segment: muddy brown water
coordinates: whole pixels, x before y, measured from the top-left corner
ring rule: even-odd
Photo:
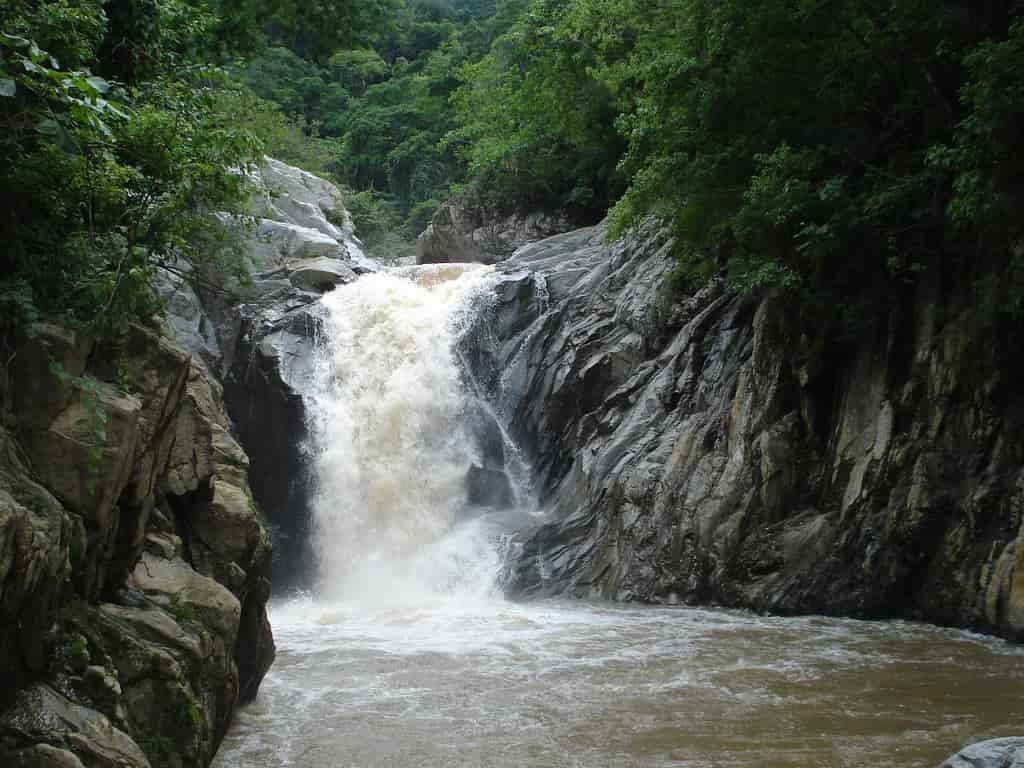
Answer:
[[[770,618],[729,611],[562,602],[512,603],[496,598],[460,598],[374,608],[357,604],[324,604],[308,597],[274,605],[271,616],[280,651],[256,702],[240,711],[217,759],[218,768],[469,767],[713,766],[723,768],[932,767],[967,742],[1024,732],[1024,650],[996,639],[912,623],[876,623],[820,618]]]

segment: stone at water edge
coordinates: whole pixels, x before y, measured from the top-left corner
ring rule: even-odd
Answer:
[[[522,247],[496,270],[495,302],[473,333],[478,348],[466,354],[482,391],[493,397],[491,405],[507,417],[506,430],[534,466],[534,486],[549,521],[519,535],[523,547],[510,561],[506,589],[515,594],[593,596],[661,602],[673,594],[685,602],[710,602],[774,613],[824,613],[865,617],[909,617],[1021,639],[1024,635],[1024,537],[1019,512],[1023,498],[1021,388],[1011,386],[1013,347],[979,333],[970,292],[929,284],[857,340],[853,351],[824,346],[781,294],[736,294],[718,282],[682,289],[672,277],[677,267],[669,232],[652,220],[624,238],[607,243],[605,226],[577,230]]]
[[[1024,768],[1024,737],[1010,737],[990,740],[978,743],[967,747],[942,763],[938,768]]]
[[[497,216],[485,210],[479,203],[464,199],[456,199],[443,203],[434,214],[426,229],[418,236],[416,244],[416,264],[458,262],[479,262],[489,264],[499,262],[511,255],[518,247],[572,229],[571,221],[563,214],[538,212]]]
[[[298,263],[298,267],[289,274],[289,281],[295,287],[301,290],[320,292],[325,292],[331,290],[338,284],[346,284],[356,279],[356,274],[347,264],[336,259],[324,258],[320,258]]]
[[[502,469],[485,468],[474,464],[467,471],[465,482],[468,501],[471,505],[505,508],[512,506],[514,502],[514,495],[507,473]]]

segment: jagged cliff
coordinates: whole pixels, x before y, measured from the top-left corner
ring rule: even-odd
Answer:
[[[306,417],[301,393],[308,385],[314,359],[312,352],[320,322],[317,301],[326,292],[375,267],[365,257],[338,189],[332,183],[270,158],[253,173],[255,228],[244,232],[245,248],[251,262],[251,279],[246,285],[232,285],[232,297],[200,286],[198,294],[184,279],[170,274],[161,289],[168,306],[168,320],[178,338],[224,383],[224,400],[240,440],[253,462],[250,474],[253,492],[271,528],[275,544],[275,584],[284,587],[306,582],[311,564],[308,495],[310,484],[305,461]]]
[[[226,286],[218,276],[203,276],[198,293],[179,271],[169,272],[159,288],[169,310],[164,322],[134,329],[115,346],[45,323],[29,328],[3,367],[0,457],[0,764],[27,768],[84,768],[199,767],[209,764],[238,704],[253,698],[275,652],[265,608],[270,593],[271,531],[293,557],[303,530],[301,454],[303,415],[297,389],[316,321],[308,307],[324,292],[363,269],[360,249],[336,188],[327,182],[268,158],[253,175],[255,228],[237,230],[252,266],[252,280]]]
[[[925,279],[912,299],[875,324],[837,355],[820,346],[779,295],[740,296],[716,284],[682,295],[671,288],[670,242],[654,223],[633,236],[606,246],[603,226],[570,232],[526,247],[502,265],[495,309],[483,321],[466,356],[535,467],[538,493],[549,521],[515,538],[505,583],[513,595],[566,594],[668,602],[712,602],[767,611],[910,617],[1024,637],[1023,400],[1012,344],[995,334],[970,302],[971,290]]]
[[[204,766],[210,761],[238,703],[253,697],[275,651],[264,608],[270,589],[270,541],[254,506],[246,478],[248,459],[229,432],[219,389],[176,343],[157,331],[136,327],[118,347],[106,347],[62,328],[37,324],[9,360],[4,385],[5,417],[0,439],[0,608],[4,620],[0,653],[5,682],[0,695],[0,764],[18,766]]]
[[[492,264],[507,258],[520,246],[573,229],[569,217],[565,214],[536,211],[529,213],[509,213],[499,216],[471,194],[447,201],[438,208],[427,227],[418,237],[416,243],[416,260],[418,264],[458,262],[475,262]]]

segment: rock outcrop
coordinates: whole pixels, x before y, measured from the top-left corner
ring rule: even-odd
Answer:
[[[167,306],[166,329],[136,327],[114,347],[52,325],[37,324],[5,364],[0,382],[0,610],[0,765],[25,767],[198,768],[209,764],[238,704],[252,699],[275,654],[265,606],[270,594],[271,528],[289,559],[302,563],[298,542],[306,546],[302,449],[304,415],[299,394],[310,371],[319,296],[369,268],[336,188],[324,180],[268,158],[253,176],[255,226],[224,219],[226,233],[239,239],[251,265],[251,279],[239,283],[218,275],[190,275],[171,266],[159,287]]]
[[[563,594],[661,602],[712,602],[780,613],[813,612],[871,617],[904,616],[1024,638],[1024,431],[1024,400],[1014,346],[992,330],[971,303],[970,294],[924,279],[917,293],[842,349],[825,349],[780,296],[739,296],[715,284],[687,293],[671,289],[671,245],[657,225],[647,224],[639,233],[606,246],[602,226],[560,235],[526,247],[502,265],[496,307],[481,324],[466,357],[535,467],[537,490],[550,521],[516,537],[505,582],[513,595]]]
[[[0,764],[16,766],[190,767],[208,765],[238,703],[253,698],[275,654],[265,608],[270,589],[270,541],[249,492],[246,456],[229,432],[219,387],[180,346],[157,330],[135,327],[118,346],[102,346],[62,328],[43,324],[32,327],[7,365],[2,390],[5,406],[0,432],[0,662],[5,680],[0,690]]]
[[[328,290],[376,267],[364,255],[338,189],[328,181],[268,157],[253,174],[255,227],[236,230],[251,261],[252,279],[245,285],[230,285],[230,297],[212,286],[197,293],[182,276],[168,275],[162,290],[169,309],[169,320],[178,338],[223,382],[225,402],[237,434],[252,463],[251,489],[271,528],[275,544],[275,583],[284,588],[305,581],[312,559],[309,552],[310,522],[307,495],[309,484],[303,451],[306,426],[301,394],[312,374],[313,352],[319,325],[318,299]]]
[[[1024,768],[1024,737],[1012,737],[986,741],[968,747],[945,761],[939,768]]]
[[[518,247],[571,229],[572,225],[566,216],[540,212],[494,216],[483,206],[464,199],[456,199],[442,204],[435,213],[426,230],[416,239],[416,260],[418,264],[458,262],[476,262],[492,264],[509,257]]]
[[[301,452],[304,416],[298,391],[308,368],[318,318],[313,305],[323,292],[369,268],[335,186],[270,158],[253,174],[255,226],[224,220],[251,262],[251,280],[240,283],[168,270],[159,289],[167,305],[167,332],[136,327],[117,348],[101,347],[80,335],[49,325],[36,326],[3,373],[4,420],[0,433],[0,620],[15,631],[0,632],[0,667],[6,671],[0,694],[0,764],[26,766],[204,766],[209,763],[238,703],[252,699],[275,653],[265,608],[270,592],[271,544],[256,499],[276,524],[287,557],[302,534],[303,484]],[[253,463],[238,443],[235,434],[251,448]]]

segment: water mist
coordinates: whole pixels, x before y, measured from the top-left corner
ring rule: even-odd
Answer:
[[[466,501],[465,478],[470,466],[479,460],[464,418],[470,399],[453,347],[481,302],[487,301],[493,271],[478,265],[436,265],[368,274],[352,285],[340,287],[323,299],[324,319],[317,388],[309,399],[315,464],[314,533],[319,575],[318,593],[325,598],[382,603],[413,600],[454,591],[487,592],[497,570],[497,556],[480,527],[462,519]]]

